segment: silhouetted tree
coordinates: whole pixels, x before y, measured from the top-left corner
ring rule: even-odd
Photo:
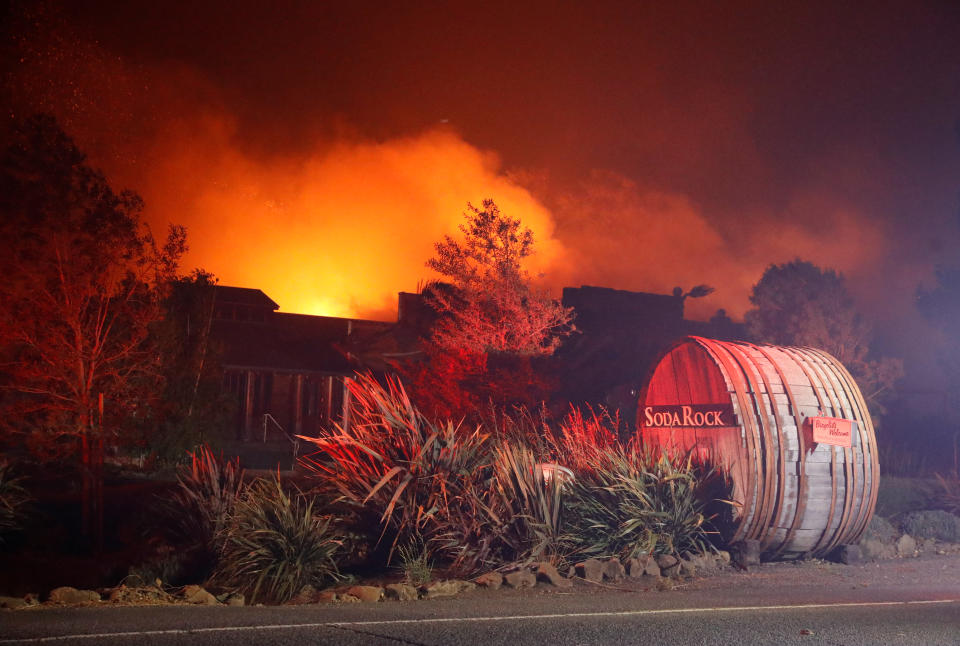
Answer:
[[[38,115],[14,126],[0,163],[0,303],[0,337],[2,345],[6,416],[2,417],[7,431],[42,453],[58,448],[80,452],[84,534],[97,534],[102,516],[102,463],[106,436],[119,431],[121,420],[137,414],[147,393],[156,391],[157,354],[148,342],[150,325],[162,316],[163,286],[173,277],[178,260],[185,249],[185,230],[172,226],[166,241],[159,245],[141,219],[142,200],[132,192],[114,192],[103,175],[86,164],[84,155],[50,116]]]
[[[846,286],[844,276],[831,269],[823,269],[809,262],[798,259],[782,265],[770,265],[752,291],[750,299],[754,307],[745,314],[745,321],[749,334],[756,341],[781,345],[809,346],[824,350],[842,362],[856,379],[864,395],[875,411],[882,412],[881,402],[891,395],[894,384],[903,375],[902,360],[889,358],[871,359],[872,327],[858,312]]]

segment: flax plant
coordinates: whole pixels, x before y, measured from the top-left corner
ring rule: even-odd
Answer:
[[[339,578],[335,557],[342,544],[335,536],[337,529],[330,518],[314,514],[314,499],[306,497],[298,490],[288,494],[277,479],[270,481],[260,479],[252,483],[237,502],[229,522],[220,533],[223,547],[220,562],[212,579],[218,584],[238,590],[249,596],[251,604],[262,600],[280,603],[288,601],[305,585],[319,586]]]
[[[318,447],[316,452],[301,459],[301,463],[317,477],[318,487],[370,517],[378,526],[378,544],[387,546],[386,561],[390,562],[396,547],[421,538],[430,549],[440,524],[448,525],[451,518],[459,518],[458,506],[470,503],[475,481],[484,479],[489,472],[488,436],[478,428],[467,430],[451,422],[435,423],[427,419],[413,406],[399,381],[388,377],[384,387],[369,375],[362,375],[348,383],[352,402],[351,422],[347,427],[339,426],[317,438],[303,438]]]

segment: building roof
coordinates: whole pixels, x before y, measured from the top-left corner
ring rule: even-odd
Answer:
[[[217,304],[226,304],[243,305],[253,307],[260,307],[275,311],[279,309],[279,305],[267,296],[264,292],[259,289],[217,285],[215,287],[215,296]]]

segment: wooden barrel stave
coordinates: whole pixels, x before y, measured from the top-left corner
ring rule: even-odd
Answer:
[[[875,504],[877,481],[875,438],[862,397],[844,368],[826,354],[805,348],[783,348],[714,341],[694,337],[678,344],[664,356],[680,348],[670,359],[671,376],[699,368],[710,374],[710,383],[685,382],[681,379],[657,379],[661,359],[641,397],[640,404],[719,403],[728,397],[740,426],[721,431],[705,428],[692,432],[643,428],[644,440],[653,445],[687,448],[701,443],[719,456],[734,480],[735,498],[741,501],[740,522],[736,536],[760,539],[768,555],[796,556],[807,553],[820,553],[842,542],[854,541],[864,529]],[[839,417],[858,421],[851,449],[813,444],[811,438],[804,439],[803,419],[816,416]]]

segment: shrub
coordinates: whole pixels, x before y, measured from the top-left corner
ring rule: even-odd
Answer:
[[[908,511],[897,519],[899,525],[903,532],[919,538],[931,538],[948,542],[960,542],[960,518],[942,510],[927,510],[923,511]]]
[[[430,558],[426,547],[421,540],[415,540],[407,545],[398,547],[397,552],[401,562],[399,569],[403,576],[404,581],[414,586],[420,586],[430,582],[432,578],[433,564]]]
[[[712,472],[702,473],[688,455],[684,458],[654,457],[633,447],[625,449],[608,448],[598,453],[576,473],[576,477],[569,487],[566,504],[565,539],[580,555],[615,555],[625,558],[641,554],[680,553],[686,550],[702,551],[708,548],[707,531],[703,497],[704,484],[712,478]]]
[[[558,478],[546,479],[540,461],[533,450],[506,442],[492,447],[492,470],[490,476],[466,491],[468,498],[464,503],[448,510],[439,518],[443,528],[436,539],[444,546],[446,554],[452,558],[453,569],[468,573],[482,568],[507,564],[561,558],[566,550],[561,543],[560,531],[563,481]]]
[[[22,530],[24,510],[31,498],[22,485],[22,479],[12,475],[9,465],[4,462],[0,462],[0,546],[4,545],[4,537]]]
[[[285,492],[279,481],[257,480],[249,486],[235,505],[229,522],[220,533],[223,545],[220,561],[213,578],[216,583],[234,588],[248,595],[252,603],[264,600],[282,603],[289,600],[306,584],[318,586],[338,578],[338,571],[334,557],[342,543],[334,537],[336,531],[330,517],[321,517],[314,514],[313,501],[297,490],[292,496]]]
[[[373,525],[379,544],[388,536],[386,562],[390,562],[396,547],[421,538],[429,550],[438,531],[437,517],[470,500],[469,491],[488,474],[488,436],[478,428],[468,431],[450,422],[439,424],[428,420],[413,406],[399,381],[388,377],[386,388],[367,374],[348,383],[352,400],[351,422],[347,428],[338,427],[318,438],[306,438],[316,445],[318,452],[301,458],[301,463],[316,475],[319,491],[355,507],[361,523]]]
[[[243,471],[239,466],[239,459],[227,460],[217,457],[207,446],[203,446],[193,453],[189,465],[180,468],[178,476],[178,486],[171,496],[162,503],[162,512],[168,520],[168,529],[172,539],[193,555],[194,567],[199,569],[198,575],[202,578],[215,566],[219,552],[218,537],[226,526],[230,515],[243,489]]]

